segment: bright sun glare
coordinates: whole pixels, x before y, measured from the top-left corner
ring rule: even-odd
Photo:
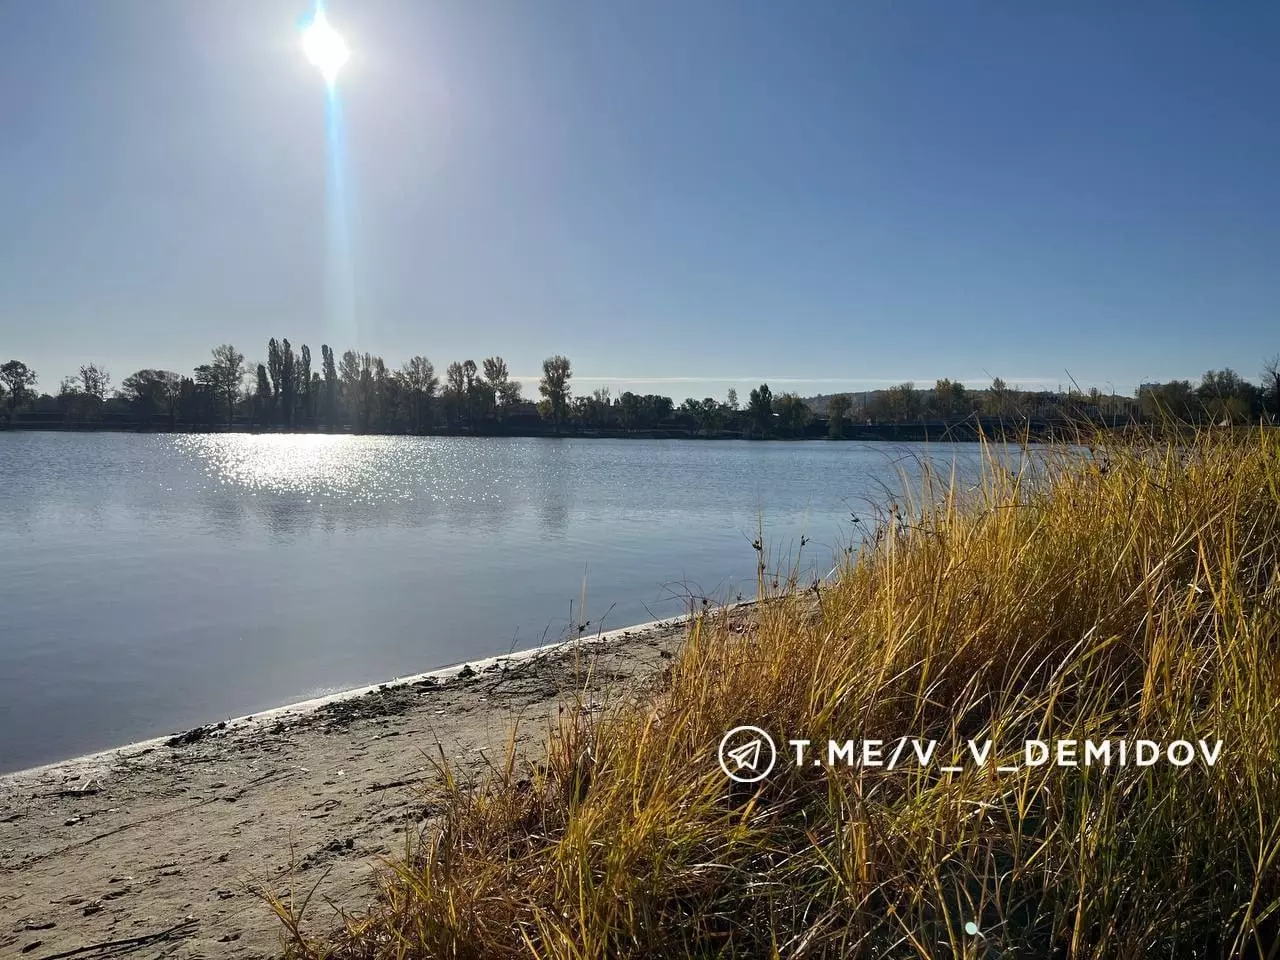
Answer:
[[[323,11],[319,11],[305,31],[302,38],[303,48],[309,61],[317,67],[330,85],[334,83],[338,71],[348,60],[350,53],[345,41],[330,25]]]

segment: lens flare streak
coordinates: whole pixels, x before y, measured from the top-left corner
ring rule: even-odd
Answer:
[[[346,175],[345,136],[342,105],[337,86],[337,74],[350,58],[350,51],[345,41],[329,21],[323,0],[317,0],[312,16],[302,29],[302,46],[305,56],[321,73],[325,81],[326,177],[326,234],[325,308],[327,336],[337,342],[356,342],[355,317],[354,271],[348,224],[349,194]]]

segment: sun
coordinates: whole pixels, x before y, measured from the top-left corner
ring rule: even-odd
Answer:
[[[318,68],[330,86],[334,84],[338,71],[349,59],[350,51],[341,35],[334,30],[323,11],[318,11],[302,35],[302,43],[305,54],[311,63]]]

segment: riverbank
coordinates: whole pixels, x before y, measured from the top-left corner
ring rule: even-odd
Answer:
[[[756,435],[744,430],[705,430],[694,425],[673,424],[665,427],[628,430],[569,426],[558,432],[545,425],[508,425],[485,431],[440,428],[421,433],[389,432],[364,432],[345,427],[326,430],[262,427],[243,422],[231,424],[144,424],[126,419],[71,421],[52,417],[0,422],[0,431],[25,432],[147,433],[164,434],[214,434],[429,437],[662,440],[748,440],[752,442],[846,441],[859,442],[974,442],[993,439],[1009,442],[1065,440],[1074,441],[1084,432],[1121,433],[1141,428],[1133,420],[1113,418],[1109,422],[1059,419],[1003,420],[991,417],[897,423],[848,422],[839,436],[831,436],[827,418],[816,417],[800,431],[790,435]]]
[[[591,710],[661,672],[686,633],[686,620],[675,618],[331,696],[59,763],[0,776],[0,954],[43,958],[129,938],[162,945],[164,956],[262,958],[279,950],[281,926],[254,890],[260,886],[282,897],[316,891],[307,918],[321,929],[338,923],[337,911],[361,909],[373,895],[374,862],[403,851],[403,842],[434,814],[443,789],[434,764],[443,756],[462,783],[479,783],[505,755],[513,726],[516,749],[528,757],[541,751],[562,702],[581,697]]]
[[[451,791],[427,845],[402,858],[382,893],[336,937],[304,921],[290,954],[308,960],[432,957],[646,958],[653,957],[1056,957],[1085,960],[1138,957],[1274,957],[1280,954],[1280,782],[1275,761],[1280,752],[1280,441],[1258,429],[1245,436],[1208,431],[1188,442],[1048,449],[1042,458],[989,462],[979,482],[926,472],[915,495],[900,499],[831,585],[808,592],[816,617],[793,597],[755,609],[749,633],[711,619],[692,628],[651,700],[565,715],[542,764],[505,772],[486,792]],[[1089,761],[1088,745],[1127,740],[1220,742],[1213,764]],[[1058,744],[1054,763],[1032,759],[1032,742]]]

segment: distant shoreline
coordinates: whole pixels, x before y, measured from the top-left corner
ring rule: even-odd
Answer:
[[[983,439],[1046,441],[1075,438],[1081,428],[1080,424],[1052,421],[1027,421],[1011,423],[985,419],[979,422],[971,420],[952,422],[848,424],[842,437],[827,436],[825,423],[798,436],[747,437],[740,431],[719,431],[710,435],[679,429],[610,430],[590,429],[562,431],[517,428],[482,432],[442,429],[421,433],[363,432],[351,430],[298,430],[274,428],[263,429],[243,424],[216,426],[207,425],[174,427],[103,422],[56,423],[23,421],[11,423],[0,421],[0,431],[62,433],[212,434],[427,437],[566,439],[679,440],[697,441],[720,440],[740,440],[746,442],[789,442],[812,441],[849,442],[976,442]],[[1088,428],[1110,432],[1121,432],[1135,425],[1126,421],[1120,425],[1090,424]]]

